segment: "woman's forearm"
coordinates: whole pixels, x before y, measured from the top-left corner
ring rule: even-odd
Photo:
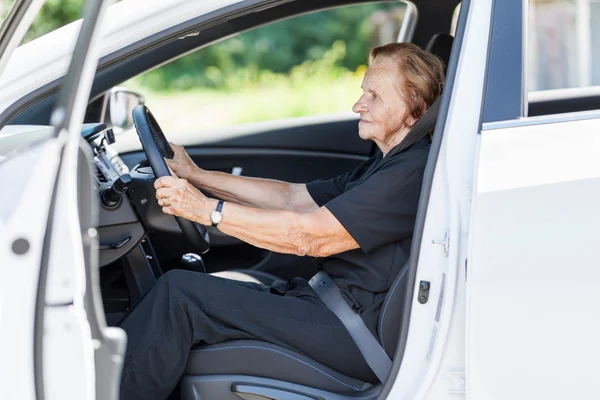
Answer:
[[[254,246],[279,253],[303,256],[324,257],[353,249],[359,248],[358,244],[340,223],[326,207],[317,208],[310,212],[301,213],[287,210],[264,210],[226,202],[223,206],[223,219],[217,227],[221,232],[239,239]],[[209,211],[215,208],[216,200],[212,199],[205,203],[201,203],[195,210],[194,220],[205,225],[210,224]]]
[[[196,169],[188,177],[188,181],[193,185],[214,195],[223,200],[247,206],[266,209],[287,210],[302,212],[314,210],[317,206],[308,193],[304,184],[295,184],[274,180],[238,176],[221,172]]]

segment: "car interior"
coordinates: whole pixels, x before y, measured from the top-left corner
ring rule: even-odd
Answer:
[[[154,199],[153,181],[156,173],[148,163],[148,154],[140,149],[118,151],[118,145],[122,135],[136,135],[134,130],[116,135],[107,111],[112,89],[136,75],[228,36],[289,17],[328,8],[365,2],[336,0],[326,2],[308,0],[274,2],[270,7],[251,12],[239,5],[227,7],[218,14],[197,17],[159,37],[150,37],[144,42],[101,59],[93,85],[82,136],[89,144],[94,155],[92,169],[100,206],[98,210],[100,285],[107,323],[115,327],[163,273],[176,268],[212,274],[230,279],[245,280],[269,284],[276,279],[286,279],[296,276],[310,278],[316,271],[311,258],[279,254],[255,247],[223,234],[211,227],[192,235],[210,235],[210,248],[189,240],[180,233],[186,229],[172,217],[164,214]],[[200,168],[300,183],[338,175],[354,168],[377,151],[374,145],[359,138],[356,118],[306,118],[302,122],[285,120],[253,125],[251,135],[243,126],[211,142],[193,141],[185,148]],[[382,393],[383,382],[366,382],[340,373],[304,355],[267,342],[236,340],[214,345],[199,345],[192,349],[180,387],[182,399],[375,399]],[[458,0],[415,0],[419,15],[412,41],[440,57],[452,74],[451,51],[458,52],[459,46],[449,32]],[[407,281],[403,272],[396,279],[384,303],[387,311],[379,320],[379,330],[385,333],[384,349],[393,360],[397,349]],[[32,124],[47,125],[56,99],[58,82],[28,96],[13,107],[9,125]],[[583,93],[561,98],[530,97],[529,116],[600,108],[600,95]],[[434,130],[438,107],[432,107],[413,129]]]

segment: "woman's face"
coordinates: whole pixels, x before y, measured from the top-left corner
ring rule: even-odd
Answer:
[[[366,71],[362,85],[364,92],[352,109],[355,113],[360,113],[359,134],[362,139],[372,140],[385,152],[402,140],[416,121],[411,117],[407,117],[407,105],[398,92],[403,84],[403,79],[399,74],[397,66],[390,60],[375,61]]]

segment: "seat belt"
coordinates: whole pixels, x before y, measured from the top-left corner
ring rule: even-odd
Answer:
[[[334,313],[342,323],[357,346],[363,357],[382,384],[389,375],[392,365],[392,361],[374,336],[364,323],[362,319],[348,304],[344,299],[339,289],[329,275],[324,271],[320,271],[310,279],[309,284],[330,311]]]

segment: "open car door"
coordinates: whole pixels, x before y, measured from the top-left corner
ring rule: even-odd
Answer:
[[[34,143],[16,149],[0,161],[0,267],[3,273],[0,286],[0,399],[117,399],[122,357],[125,350],[125,334],[120,328],[106,328],[100,295],[96,293],[97,245],[95,226],[96,197],[93,190],[89,150],[82,142],[80,133],[84,114],[97,64],[96,39],[104,5],[102,0],[89,0],[85,6],[84,17],[69,69],[60,92],[46,135]],[[30,24],[42,5],[44,0],[24,0],[16,2],[0,32],[0,74],[12,51],[21,41]]]
[[[600,278],[598,255],[598,229],[600,222],[600,110],[574,111],[557,109],[546,115],[527,116],[528,98],[525,89],[526,65],[521,47],[528,44],[522,30],[527,16],[520,1],[505,2],[496,1],[491,53],[488,64],[487,89],[478,144],[478,157],[474,190],[467,287],[468,293],[467,368],[468,395],[474,399],[538,399],[591,398],[599,389],[596,360],[600,357],[600,327],[597,310],[600,299],[597,282]]]

